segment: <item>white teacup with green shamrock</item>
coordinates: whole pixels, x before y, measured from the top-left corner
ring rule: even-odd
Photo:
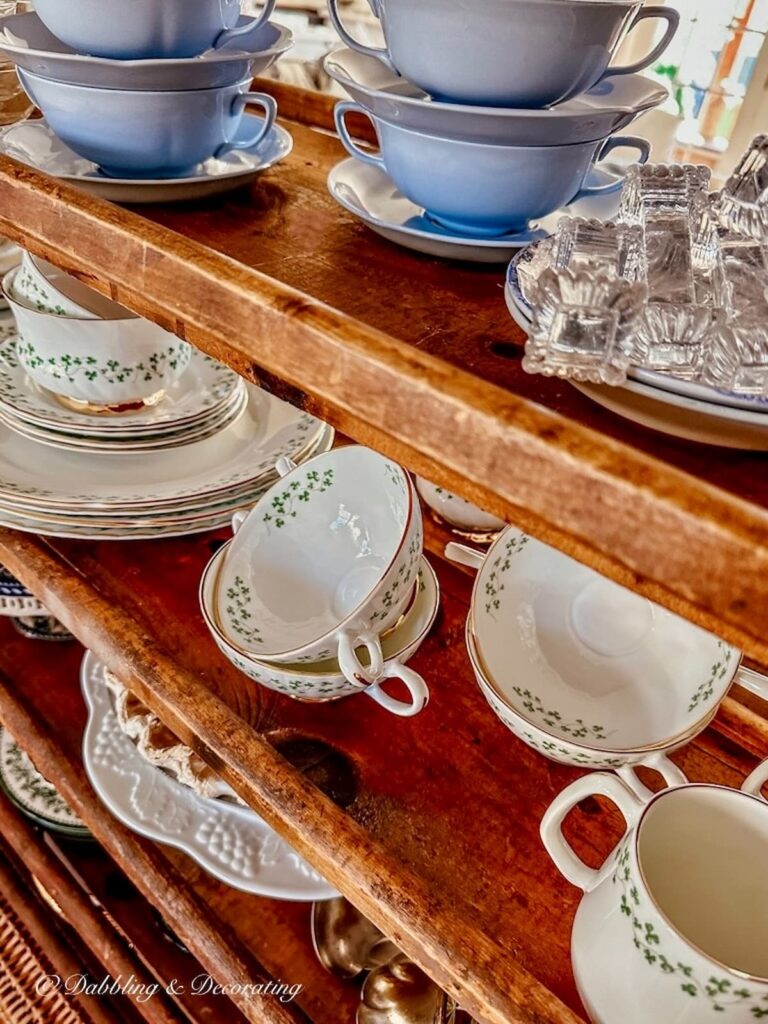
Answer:
[[[421,513],[409,474],[394,462],[363,446],[351,446],[326,452],[298,466],[281,466],[289,471],[259,501],[240,524],[215,588],[217,617],[226,640],[235,650],[272,664],[314,664],[336,657],[347,680],[365,685],[374,681],[382,669],[381,635],[398,621],[414,590],[423,545]],[[366,647],[369,661],[363,665],[356,650]]]
[[[333,701],[362,692],[389,711],[401,717],[410,717],[419,713],[428,701],[429,691],[421,675],[405,664],[415,654],[432,628],[439,606],[439,588],[436,575],[423,556],[418,569],[414,600],[406,609],[400,621],[381,640],[383,663],[382,669],[374,683],[369,685],[347,680],[336,659],[314,664],[281,665],[263,662],[234,648],[227,640],[218,624],[215,597],[217,577],[225,562],[229,545],[225,545],[211,559],[201,580],[200,603],[205,622],[219,649],[232,664],[252,680],[268,688],[298,700],[313,702]],[[388,679],[399,679],[410,693],[410,701],[399,700],[386,692],[381,685]]]
[[[477,506],[441,487],[430,482],[424,478],[417,476],[415,480],[418,493],[425,503],[439,519],[443,521],[459,535],[485,542],[492,540],[496,534],[506,526],[504,521],[484,511]]]
[[[81,319],[66,315],[40,311],[17,297],[14,288],[15,275],[20,271],[14,270],[3,279],[3,289],[16,320],[18,336],[15,352],[18,360],[35,383],[69,402],[99,411],[155,403],[181,375],[189,363],[192,351],[187,343],[147,320],[132,316],[125,320]]]
[[[717,785],[688,784],[638,796],[613,774],[593,773],[578,779],[555,798],[541,822],[543,843],[562,875],[585,892],[575,918],[571,942],[572,963],[578,990],[592,1020],[604,1024],[748,1024],[768,1017],[768,802],[755,797],[765,770],[749,778],[740,791]],[[562,834],[562,824],[568,812],[584,799],[600,795],[616,803],[627,823],[624,836],[599,869],[585,865]]]
[[[741,653],[713,635],[611,581],[561,553],[510,526],[484,556],[455,544],[448,547],[449,557],[474,561],[478,567],[467,628],[467,645],[477,681],[489,705],[515,735],[553,761],[586,767],[615,769],[652,762],[672,783],[682,781],[677,769],[662,756],[689,741],[707,725],[739,672]],[[764,693],[768,693],[765,679],[754,674]]]
[[[13,285],[14,295],[17,300],[40,311],[83,319],[117,319],[122,320],[136,318],[136,314],[109,299],[49,262],[24,251],[18,273],[15,277]]]

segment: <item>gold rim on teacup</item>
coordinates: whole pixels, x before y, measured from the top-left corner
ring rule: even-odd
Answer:
[[[641,754],[662,751],[674,746],[680,746],[692,739],[706,728],[718,713],[722,701],[735,681],[742,659],[737,662],[731,679],[722,696],[712,709],[686,729],[655,743],[624,748],[600,747],[587,744],[571,738],[564,738],[544,727],[511,702],[486,666],[479,651],[471,610],[465,625],[465,644],[473,669],[502,704],[515,716],[533,728],[559,741],[589,753],[609,756]]]
[[[214,604],[209,615],[203,606],[204,614],[217,635],[229,646],[245,657],[267,667],[271,664],[263,661],[231,640],[223,629],[219,620],[218,606]],[[384,640],[397,630],[411,611],[416,601],[419,591],[418,573],[408,600],[396,622],[378,635],[379,640]],[[322,674],[323,667],[338,660],[333,658],[321,662],[305,664],[300,662],[282,664],[277,667],[287,672],[313,673]],[[213,594],[218,593],[219,579],[229,553],[231,540],[224,547],[220,563],[218,564],[213,582]],[[356,682],[365,689],[372,684],[367,680],[356,676]],[[319,701],[312,700],[309,702],[318,703]]]

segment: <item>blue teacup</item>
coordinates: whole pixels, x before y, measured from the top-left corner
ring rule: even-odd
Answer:
[[[202,90],[140,91],[98,88],[59,82],[19,70],[19,76],[29,97],[40,107],[54,133],[77,154],[99,165],[106,175],[124,178],[162,178],[185,177],[200,163],[213,156],[222,156],[233,149],[251,149],[263,139],[273,126],[277,111],[276,101],[266,94],[248,91],[250,76],[233,85]],[[237,132],[248,104],[259,105],[266,114],[251,138]]]
[[[211,48],[218,48],[236,38],[247,35],[269,19],[277,0],[266,0],[259,17],[240,23],[240,0],[35,0],[35,11],[46,26],[56,37],[82,54],[122,59],[167,58],[183,58],[196,56]]]
[[[663,6],[642,7],[642,0],[369,0],[374,13],[380,19],[386,42],[385,49],[367,46],[354,39],[342,24],[338,9],[340,0],[329,0],[329,16],[345,44],[354,49],[381,59],[402,76],[436,98],[467,104],[516,108],[539,108],[555,104],[594,87],[604,76],[634,73],[654,63],[668,46],[677,29],[680,15],[674,10]],[[668,23],[663,37],[644,58],[628,66],[610,67],[610,62],[629,31],[646,18],[660,18]]]
[[[472,237],[492,237],[525,231],[530,223],[575,200],[619,190],[624,180],[617,176],[605,184],[587,187],[583,184],[595,162],[620,146],[638,149],[640,163],[647,161],[650,149],[648,141],[632,136],[615,136],[593,142],[559,146],[536,147],[492,145],[421,133],[374,117],[356,103],[344,100],[335,107],[335,122],[342,143],[350,154],[385,171],[402,194],[424,209],[429,218],[451,230]],[[379,141],[380,155],[360,148],[350,137],[344,118],[349,111],[365,115],[373,122]]]

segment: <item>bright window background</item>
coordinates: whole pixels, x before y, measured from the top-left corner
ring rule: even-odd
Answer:
[[[705,162],[716,168],[729,147],[750,85],[762,89],[762,84],[753,79],[768,31],[768,0],[671,0],[670,4],[681,14],[681,25],[675,38],[655,66],[645,72],[670,86],[671,98],[662,110],[679,118],[675,133],[675,147],[671,155],[672,159]],[[768,131],[768,110],[763,129]]]

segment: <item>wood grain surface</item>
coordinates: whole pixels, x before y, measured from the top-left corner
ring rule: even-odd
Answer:
[[[522,335],[509,318],[503,301],[503,269],[452,264],[410,253],[379,239],[337,206],[326,191],[326,174],[344,153],[333,136],[293,123],[294,153],[253,186],[211,201],[129,210],[117,208],[5,158],[0,161],[0,229],[253,378],[262,377],[291,394],[355,438],[380,449],[624,583],[709,627],[768,664],[768,648],[763,627],[768,612],[768,480],[765,455],[727,451],[677,440],[628,423],[590,403],[565,383],[528,376],[521,369]],[[306,116],[327,124],[328,104],[307,93]],[[285,107],[295,112],[300,103],[295,91]]]
[[[550,763],[516,740],[492,714],[474,683],[462,641],[472,578],[446,564],[437,565],[444,596],[438,627],[412,662],[429,683],[433,699],[416,720],[397,720],[363,696],[320,707],[295,702],[251,684],[218,655],[197,608],[196,583],[208,558],[225,533],[161,542],[83,544],[57,541],[54,546],[7,532],[0,535],[0,561],[10,566],[80,638],[92,648],[321,872],[484,1024],[570,1023],[582,1015],[570,970],[568,933],[579,895],[554,870],[540,844],[537,824],[550,801],[578,772]],[[357,798],[343,811],[302,778],[274,749],[274,743],[296,735],[325,742],[349,759],[357,779]],[[675,756],[691,778],[737,784],[755,760],[712,731]],[[576,815],[574,838],[592,859],[605,854],[617,832],[613,814],[605,810]],[[757,733],[753,738],[754,755],[768,754]]]

